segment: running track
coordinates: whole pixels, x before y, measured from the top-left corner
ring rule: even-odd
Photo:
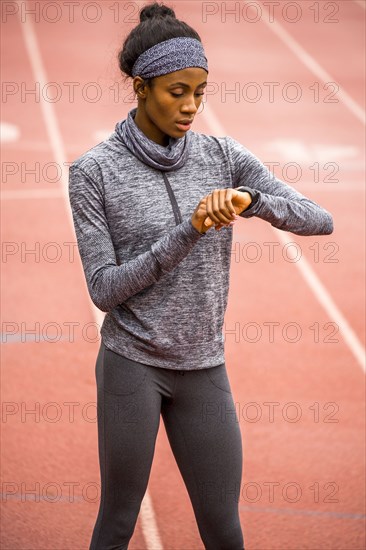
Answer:
[[[364,467],[364,302],[364,87],[365,2],[361,1],[311,2],[277,2],[273,16],[264,3],[178,1],[173,4],[178,17],[189,22],[200,33],[209,57],[211,83],[204,112],[196,118],[194,130],[215,135],[231,135],[268,164],[273,162],[275,173],[332,212],[336,228],[331,236],[301,237],[278,231],[259,219],[239,220],[234,229],[230,295],[225,324],[227,366],[242,430],[244,457],[240,510],[247,550],[323,549],[358,550],[365,548]],[[103,318],[90,301],[75,243],[67,197],[67,164],[108,135],[133,106],[119,76],[115,55],[124,35],[136,24],[136,11],[141,2],[76,2],[73,23],[66,3],[21,1],[2,3],[2,238],[2,490],[1,549],[6,550],[87,550],[98,507],[98,469],[94,366],[99,343],[96,326]],[[134,549],[197,550],[203,548],[189,500],[161,423],[149,485],[130,547]],[[27,9],[40,9],[40,17],[27,13]]]

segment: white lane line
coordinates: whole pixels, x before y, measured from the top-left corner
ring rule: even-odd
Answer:
[[[43,199],[64,198],[64,194],[61,188],[57,189],[37,189],[21,190],[17,190],[9,191],[11,190],[1,191],[0,200],[38,199]]]
[[[4,121],[0,122],[0,140],[1,144],[16,142],[19,140],[20,136],[20,132],[19,127],[11,123],[8,123]]]
[[[296,264],[297,267],[316,298],[330,317],[338,325],[340,333],[343,337],[350,350],[363,370],[365,371],[365,349],[355,333],[344,316],[336,305],[334,301],[306,259],[302,257]],[[218,136],[222,136],[226,135],[223,127],[218,119],[208,104],[205,107],[204,116],[210,129]],[[293,242],[286,233],[271,226],[280,240],[284,243]]]
[[[37,41],[36,36],[31,18],[28,18],[24,24],[20,18],[21,8],[24,3],[18,0],[17,3],[19,8],[18,13],[21,27],[35,80],[39,83],[42,90],[47,84],[47,79],[42,61],[40,52]],[[57,121],[53,104],[44,100],[43,95],[41,96],[40,106],[54,158],[58,166],[66,166],[66,157],[62,140]],[[61,182],[66,204],[68,205],[68,181],[66,177],[66,172],[62,172]],[[69,205],[66,209],[71,228],[73,226],[71,212]]]
[[[22,31],[30,61],[35,81],[40,83],[41,90],[47,83],[46,74],[33,25],[31,18],[27,18],[23,24],[20,17],[22,0],[17,0],[19,18]],[[61,166],[66,166],[66,157],[60,130],[58,124],[55,111],[52,103],[47,103],[42,96],[40,104],[48,136],[55,161]],[[147,550],[161,550],[163,547],[161,543],[151,499],[147,488],[140,510],[142,531],[145,539]],[[69,205],[68,190],[68,178],[63,170],[61,181],[68,219],[73,231],[73,223],[71,209]],[[101,326],[104,318],[104,313],[97,309],[91,301],[94,320]]]
[[[304,64],[311,72],[325,83],[335,82],[335,79],[326,71],[320,65],[278,22],[270,18],[268,10],[263,6],[263,10],[267,11],[267,16],[262,19],[265,24],[277,35],[279,39],[283,41],[288,47]],[[349,110],[351,112],[364,124],[366,123],[366,116],[365,111],[340,85],[337,95]]]
[[[29,141],[20,139],[19,141],[9,142],[1,142],[2,150],[10,151],[24,151],[49,152],[50,147],[49,145],[49,141],[36,141],[38,140]],[[73,143],[69,142],[67,145],[67,150],[70,154],[72,153],[79,154],[81,145],[74,142]],[[86,141],[84,150],[86,150],[94,144]]]
[[[366,0],[354,0],[357,5],[358,5],[366,11]]]
[[[305,257],[302,255],[299,261],[295,262],[298,268],[309,286],[320,303],[337,325],[345,340],[357,361],[363,370],[366,371],[366,356],[365,349],[346,319],[334,302],[329,293],[319,279]],[[284,232],[273,227],[279,239],[284,245],[294,241]]]
[[[147,547],[148,550],[163,550],[163,546],[160,538],[159,533],[157,526],[153,505],[150,494],[147,490],[142,501],[140,514],[141,526]]]

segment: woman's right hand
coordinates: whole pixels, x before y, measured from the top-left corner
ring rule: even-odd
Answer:
[[[211,227],[215,226],[215,229],[218,230],[225,226],[231,226],[235,223],[235,218],[229,223],[216,223],[208,217],[206,205],[209,194],[200,201],[192,215],[191,221],[193,226],[201,233],[206,233]]]

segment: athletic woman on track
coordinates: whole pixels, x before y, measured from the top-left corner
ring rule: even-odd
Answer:
[[[333,232],[332,217],[327,211],[272,175],[260,160],[232,137],[215,137],[194,132],[191,126],[201,104],[208,77],[208,64],[200,37],[190,26],[176,18],[173,9],[156,3],[144,7],[140,13],[140,23],[128,35],[118,56],[121,72],[132,78],[137,104],[109,137],[76,159],[70,167],[69,194],[78,246],[91,299],[106,315],[101,328],[101,342],[96,364],[101,502],[89,550],[126,550],[133,534],[143,498],[147,488],[161,414],[172,450],[190,497],[201,538],[207,550],[243,550],[244,543],[238,508],[242,471],[242,446],[240,430],[226,369],[222,328],[227,304],[233,223],[239,218],[246,219],[256,216],[278,228],[299,235],[327,235]]]

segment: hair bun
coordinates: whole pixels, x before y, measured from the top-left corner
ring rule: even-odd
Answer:
[[[141,10],[140,15],[140,22],[157,17],[165,17],[169,16],[175,18],[176,18],[175,11],[170,8],[162,4],[156,2],[151,4],[147,5]]]

